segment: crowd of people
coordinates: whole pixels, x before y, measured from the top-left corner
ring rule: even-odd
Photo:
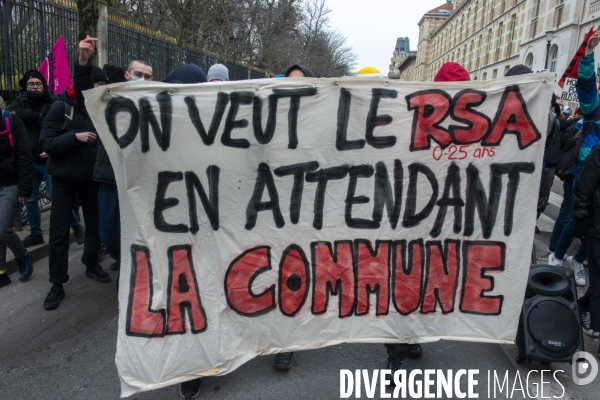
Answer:
[[[74,64],[73,84],[58,95],[51,92],[43,75],[36,70],[27,71],[20,82],[23,91],[2,113],[0,124],[0,287],[12,283],[6,271],[6,249],[13,251],[18,267],[18,279],[26,282],[33,274],[32,259],[26,248],[44,243],[38,201],[41,181],[45,182],[52,201],[49,236],[49,280],[52,285],[43,305],[47,311],[57,308],[65,296],[64,284],[68,282],[69,237],[72,230],[78,244],[84,244],[82,261],[86,269],[86,276],[101,283],[107,283],[112,280],[99,263],[102,245],[114,260],[111,269],[119,270],[121,257],[119,204],[115,178],[110,160],[86,110],[82,91],[112,83],[154,80],[152,65],[142,60],[132,60],[126,70],[108,63],[101,69],[90,61],[97,39],[88,37],[79,43],[79,58]],[[547,263],[573,269],[577,286],[586,286],[584,264],[589,264],[589,285],[586,293],[579,300],[583,333],[596,338],[600,336],[600,145],[600,101],[594,64],[594,49],[600,41],[600,28],[589,41],[585,55],[580,64],[577,91],[580,100],[579,107],[572,109],[553,96],[549,105],[547,136],[537,211],[538,218],[548,204],[551,188],[556,176],[563,181],[563,201],[551,235]],[[229,70],[222,64],[212,65],[207,74],[196,64],[183,64],[172,70],[162,82],[177,84],[196,84],[229,80]],[[419,344],[387,344],[388,360],[387,368],[393,372],[402,368],[404,357],[419,358],[423,354]],[[460,64],[449,62],[442,66],[434,78],[436,82],[471,80],[468,73]],[[31,233],[22,242],[13,230],[13,223],[20,210],[20,203],[25,203]],[[181,384],[181,395],[185,398],[194,398],[199,394],[200,378]],[[285,73],[285,77],[315,77],[311,70],[301,65],[293,65]],[[274,365],[277,369],[290,370],[294,353],[277,354]],[[516,65],[507,72],[507,76],[533,73],[527,66]],[[576,254],[566,258],[566,253],[575,237],[582,241]],[[357,76],[382,76],[375,68],[368,67],[359,71]],[[79,207],[83,213],[86,227],[80,222]]]

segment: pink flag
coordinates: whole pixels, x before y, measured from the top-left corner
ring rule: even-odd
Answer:
[[[68,87],[72,84],[67,56],[64,41],[64,37],[61,35],[46,58],[44,60],[38,69],[40,73],[44,76],[48,84],[48,89],[58,94]]]

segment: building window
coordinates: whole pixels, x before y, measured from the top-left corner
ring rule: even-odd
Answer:
[[[473,16],[474,26],[474,31],[478,30],[477,29],[477,18],[479,2],[477,1],[475,4]]]
[[[497,69],[494,69],[492,73],[492,79],[496,79],[497,77]]]
[[[515,38],[516,28],[516,14],[513,14],[511,20],[511,36],[510,41],[513,42]]]
[[[539,15],[541,0],[536,0],[534,8],[534,17],[538,17]]]
[[[553,45],[550,50],[551,59],[550,68],[550,72],[556,72],[556,68],[558,57],[558,49],[557,45]]]
[[[526,58],[525,63],[525,65],[531,69],[532,69],[533,63],[533,54],[531,53],[529,53]]]
[[[562,22],[562,19],[564,7],[562,4],[555,9],[554,20],[554,26],[557,28],[559,28]]]
[[[503,36],[503,31],[504,25],[503,27],[503,22],[501,22],[499,23],[498,34],[498,47],[500,47],[503,43],[502,44]]]
[[[487,72],[484,72],[482,78],[483,81],[486,81],[487,77]]]
[[[534,38],[536,34],[537,29],[537,25],[538,21],[536,18],[534,21],[532,21],[531,25],[530,38]]]
[[[488,34],[488,36],[486,46],[486,52],[489,52],[491,47],[492,37],[492,29],[489,29]]]
[[[508,65],[504,67],[504,75],[505,77],[510,68],[510,65]]]

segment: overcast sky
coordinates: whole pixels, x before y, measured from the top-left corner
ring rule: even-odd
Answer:
[[[327,0],[327,5],[333,11],[329,14],[330,26],[340,31],[347,39],[347,43],[351,46],[358,57],[356,66],[357,70],[367,65],[371,65],[379,69],[386,76],[388,72],[390,60],[395,47],[397,37],[410,37],[410,49],[416,52],[418,37],[418,23],[424,13],[438,6],[445,4],[447,0]]]

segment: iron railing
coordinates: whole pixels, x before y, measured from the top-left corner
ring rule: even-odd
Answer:
[[[0,0],[0,53],[3,57],[0,67],[0,94],[6,102],[12,100],[20,91],[19,80],[28,69],[37,69],[60,35],[64,35],[67,53],[70,63],[77,58],[78,15],[74,2],[70,0]],[[108,29],[108,63],[125,68],[132,59],[142,59],[149,62],[153,67],[154,80],[162,80],[178,63],[178,47],[174,40],[165,35],[150,32],[109,14]],[[183,47],[183,62],[197,64],[206,72],[215,63],[224,63],[231,72],[232,78],[236,80],[249,79],[249,69],[239,64],[234,67],[233,63],[225,62],[217,57],[193,48]],[[251,68],[250,79],[258,79],[266,77],[263,72]]]

